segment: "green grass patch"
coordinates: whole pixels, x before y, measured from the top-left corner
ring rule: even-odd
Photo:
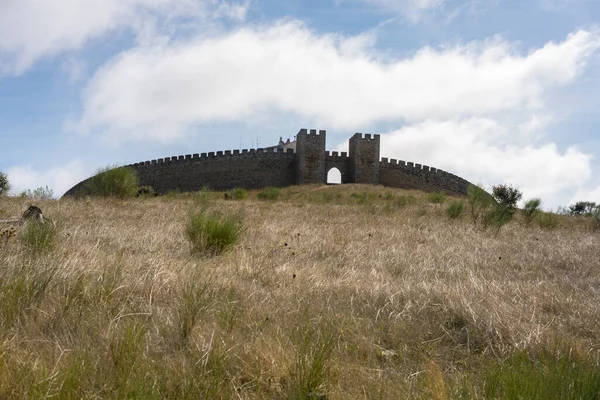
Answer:
[[[258,199],[268,201],[275,201],[279,198],[280,192],[281,191],[277,188],[273,187],[267,187],[262,191],[258,193]]]
[[[445,202],[446,198],[446,194],[442,192],[433,192],[435,193],[430,193],[428,196],[428,200],[430,203],[437,204],[442,204]]]
[[[559,226],[560,222],[559,216],[553,213],[547,212],[541,212],[541,211],[536,214],[534,221],[540,227],[544,229],[553,229]]]
[[[20,235],[21,244],[29,251],[35,253],[41,253],[50,251],[55,247],[57,239],[57,228],[52,222],[48,221],[43,223],[35,220],[29,220]]]
[[[193,252],[202,253],[219,254],[226,250],[238,242],[243,230],[243,224],[241,215],[237,214],[227,215],[211,212],[204,209],[192,214],[189,218],[186,230],[187,237],[191,244]]]
[[[600,369],[598,365],[582,356],[578,356],[572,350],[560,351],[550,351],[545,349],[540,351],[528,351],[518,352],[506,361],[489,370],[487,374],[485,386],[485,397],[491,399],[562,399],[600,399]]]
[[[449,218],[454,219],[458,218],[462,213],[464,209],[464,203],[460,201],[454,201],[447,207],[446,212]]]
[[[364,192],[352,193],[351,196],[352,198],[356,199],[357,204],[366,205],[372,203],[375,198],[376,198],[376,194],[374,193],[368,192]]]
[[[290,368],[290,383],[287,389],[287,398],[300,400],[303,399],[323,399],[327,398],[327,384],[330,378],[330,366],[332,353],[338,340],[338,336],[332,324],[321,323],[316,326],[300,326],[295,334],[294,347],[296,357]]]
[[[313,192],[309,194],[309,201],[313,203],[322,204],[328,204],[333,202],[341,198],[341,193],[335,193],[331,191],[324,191],[320,192]]]
[[[4,269],[0,272],[0,331],[7,332],[23,316],[32,311],[41,303],[53,280],[56,272],[55,268],[45,266],[43,263],[31,260],[21,265],[16,268]]]
[[[239,188],[235,188],[225,193],[225,199],[232,200],[242,200],[247,198],[248,197],[248,193],[245,189]]]
[[[397,198],[395,202],[396,206],[400,208],[410,204],[415,204],[417,200],[414,196],[410,195],[402,195]]]
[[[137,174],[134,169],[127,167],[113,167],[109,166],[98,171],[96,175],[90,178],[85,185],[87,190],[88,194],[92,196],[109,197],[126,198],[135,196],[138,192],[138,179]]]

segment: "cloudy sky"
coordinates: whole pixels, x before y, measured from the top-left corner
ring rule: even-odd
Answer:
[[[600,0],[285,0],[0,0],[0,170],[8,173],[15,193],[47,185],[59,195],[101,167],[183,154],[272,145],[304,128],[326,129],[329,150],[344,150],[353,132],[382,134],[382,156],[437,166],[481,185],[509,183],[522,189],[526,198],[542,197],[547,210],[582,199],[600,202]]]

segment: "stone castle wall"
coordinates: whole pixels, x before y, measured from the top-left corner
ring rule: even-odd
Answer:
[[[236,188],[257,189],[270,186],[283,187],[297,184],[326,183],[328,171],[336,167],[341,173],[343,183],[367,183],[407,189],[417,189],[430,192],[441,191],[455,195],[466,195],[469,182],[455,175],[429,166],[379,157],[380,145],[380,136],[356,133],[349,141],[349,153],[328,152],[325,150],[326,132],[301,129],[297,136],[296,150],[275,148],[225,151],[170,157],[128,165],[138,173],[140,186],[152,186],[157,193],[164,194],[170,191],[197,191],[205,187],[215,190],[225,190]],[[64,196],[74,196],[87,193],[86,179],[66,192]]]

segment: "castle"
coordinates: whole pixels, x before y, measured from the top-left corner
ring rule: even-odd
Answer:
[[[270,186],[279,187],[307,184],[326,184],[328,171],[337,168],[341,175],[341,183],[353,183],[378,184],[391,187],[429,191],[441,191],[455,195],[466,195],[469,182],[453,174],[424,165],[394,159],[380,158],[380,136],[357,133],[349,139],[349,152],[327,152],[326,147],[326,131],[320,131],[303,129],[298,132],[295,142],[284,143],[281,139],[279,145],[263,149],[223,151],[172,157],[136,163],[128,166],[137,172],[140,186],[152,186],[157,193],[163,194],[175,190],[184,191],[197,191],[204,187],[214,190],[228,190],[234,188],[257,189]],[[66,197],[86,192],[86,180],[76,185],[65,193]]]

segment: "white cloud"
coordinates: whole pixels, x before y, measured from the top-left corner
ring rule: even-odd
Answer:
[[[570,198],[569,205],[576,203],[578,201],[587,201],[594,202],[600,205],[600,184],[594,188],[586,188],[578,190],[575,195]]]
[[[0,75],[13,74],[20,74],[42,57],[49,56],[68,50],[78,49],[87,42],[124,27],[132,28],[143,34],[154,30],[152,27],[157,19],[162,19],[168,27],[170,21],[179,17],[196,18],[209,14],[215,17],[244,18],[248,3],[233,3],[216,0],[105,0],[93,2],[86,0],[10,0],[0,2]]]
[[[41,187],[49,187],[54,191],[54,195],[58,197],[73,186],[87,177],[91,171],[87,170],[81,161],[76,160],[69,163],[49,169],[37,170],[29,166],[16,166],[8,168],[7,171],[12,193],[18,194],[25,190],[31,189],[32,190]]]
[[[182,136],[195,124],[211,121],[242,121],[273,111],[292,113],[331,129],[355,129],[382,121],[420,122],[426,119],[445,120],[502,113],[540,112],[544,107],[546,96],[552,89],[570,83],[580,74],[589,58],[600,45],[599,34],[591,31],[577,31],[559,43],[550,43],[527,54],[519,54],[511,44],[499,39],[440,49],[425,48],[405,59],[384,60],[368,51],[373,42],[364,38],[314,34],[298,22],[283,22],[271,27],[237,30],[224,36],[196,39],[172,45],[140,46],[125,52],[101,69],[90,82],[84,95],[84,111],[76,127],[82,131],[100,132],[111,141],[149,138],[166,141]]]
[[[570,147],[561,153],[554,144],[532,142],[522,145],[516,137],[523,137],[518,124],[504,123],[488,118],[475,117],[445,121],[427,121],[416,124],[382,135],[382,156],[392,158],[403,158],[407,161],[413,161],[443,169],[464,177],[474,183],[482,183],[488,185],[509,183],[521,189],[526,198],[539,197],[552,200],[546,207],[556,207],[566,200],[565,193],[572,192],[589,181],[592,174],[591,156],[574,147]]]

